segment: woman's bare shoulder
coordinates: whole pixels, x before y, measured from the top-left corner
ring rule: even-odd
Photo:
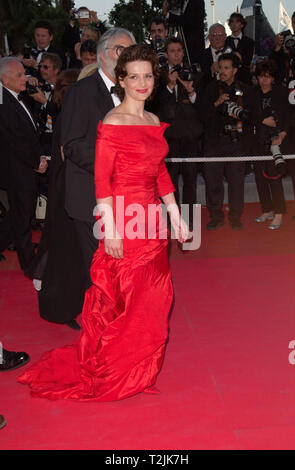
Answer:
[[[158,117],[154,114],[150,112],[147,112],[146,110],[147,116],[148,114],[148,119],[154,123],[155,125],[160,126],[160,121]]]
[[[124,124],[124,117],[122,114],[115,110],[111,110],[105,117],[103,121],[103,124],[110,124],[117,125]]]

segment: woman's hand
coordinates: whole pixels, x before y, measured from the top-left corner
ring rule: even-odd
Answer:
[[[182,218],[179,211],[178,206],[174,204],[167,207],[170,217],[172,227],[175,232],[177,238],[180,243],[183,243],[188,239],[189,235],[189,229],[186,223]]]
[[[123,257],[123,244],[122,239],[118,236],[120,235],[116,234],[116,238],[111,239],[107,238],[104,239],[105,251],[106,253],[114,258],[118,259],[122,259]]]

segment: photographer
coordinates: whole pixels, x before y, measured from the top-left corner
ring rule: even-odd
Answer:
[[[53,131],[57,113],[56,105],[54,104],[53,99],[54,87],[61,69],[62,63],[60,58],[58,55],[50,53],[43,53],[40,65],[40,70],[41,78],[31,77],[28,80],[27,89],[27,93],[30,97],[30,103],[28,103],[38,125],[40,140],[44,152],[47,157],[51,157],[52,139]],[[47,196],[48,194],[48,171],[45,174],[39,175],[38,182],[38,193]],[[36,223],[36,228],[39,228],[37,221]]]
[[[66,27],[62,37],[62,42],[64,50],[67,56],[67,67],[74,63],[76,57],[75,50],[75,46],[77,43],[81,43],[84,28],[87,26],[92,26],[97,30],[98,36],[104,33],[106,29],[101,21],[97,18],[97,12],[91,11],[86,7],[81,7],[77,10],[70,10],[69,14],[70,16],[69,24]],[[93,39],[91,38],[85,38],[88,39]]]
[[[295,38],[292,34],[292,32],[288,30],[277,35],[277,39],[276,44],[274,49],[270,54],[269,58],[275,61],[277,66],[276,81],[283,85],[288,86],[291,80],[295,79]],[[293,30],[295,33],[295,11],[292,16],[292,24]]]
[[[203,130],[198,114],[197,106],[199,101],[195,87],[194,82],[196,78],[188,67],[183,63],[184,55],[184,47],[182,41],[178,38],[172,37],[167,40],[166,47],[167,66],[161,72],[159,89],[152,104],[153,111],[159,116],[160,120],[171,124],[164,134],[169,144],[169,152],[168,157],[192,157],[201,154],[201,144],[200,140]],[[198,167],[197,163],[168,163],[167,167],[176,190],[176,199],[179,204],[178,178],[182,174],[183,182],[183,195],[182,202],[189,205],[190,209],[190,228],[192,228],[193,222],[193,206],[196,202],[196,182]]]
[[[155,17],[151,20],[150,31],[150,35],[151,45],[153,49],[154,49],[158,56],[159,62],[159,66],[160,68],[165,66],[167,62],[167,58],[165,53],[166,49],[166,42],[168,34],[168,28],[164,18],[160,16]]]
[[[285,170],[285,164],[281,153],[285,148],[287,141],[286,137],[289,132],[290,120],[290,106],[287,100],[287,90],[283,87],[275,84],[276,67],[274,62],[270,60],[263,60],[256,65],[256,74],[258,82],[258,86],[254,91],[254,99],[257,106],[254,120],[256,131],[255,139],[256,145],[255,153],[263,155],[272,155],[275,160],[254,163],[254,168],[258,193],[262,209],[262,215],[255,219],[258,223],[273,219],[268,229],[277,229],[281,226],[283,213],[286,212],[283,188],[281,177]]]
[[[220,55],[218,60],[219,68],[219,80],[213,81],[209,84],[205,91],[200,109],[203,117],[205,129],[204,157],[236,157],[249,154],[249,144],[252,139],[251,111],[253,107],[249,87],[237,81],[235,77],[239,68],[239,59],[234,53]],[[229,214],[228,214],[230,225],[233,230],[239,230],[243,228],[240,218],[243,211],[244,197],[245,162],[205,162],[204,167],[204,173],[206,184],[207,207],[209,211],[211,220],[207,225],[207,230],[216,230],[224,225],[224,214],[222,210],[224,198],[224,186],[223,177],[225,173],[228,183]]]
[[[40,65],[40,70],[41,78],[29,77],[28,82],[27,91],[31,98],[32,108],[33,113],[38,123],[42,147],[43,147],[48,156],[51,154],[51,140],[56,113],[56,109],[53,100],[54,87],[58,76],[61,70],[62,64],[60,57],[58,55],[50,53],[43,53]]]

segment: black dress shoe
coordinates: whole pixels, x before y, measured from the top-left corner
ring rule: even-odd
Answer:
[[[18,368],[23,366],[24,365],[28,362],[29,362],[30,358],[28,354],[24,352],[18,352],[8,351],[4,349],[3,348],[3,352],[2,361],[0,357],[0,371],[10,371]]]
[[[7,247],[8,251],[16,251],[15,243],[13,242]]]
[[[207,230],[217,230],[223,226],[224,225],[224,221],[219,219],[211,219],[207,225],[207,227],[206,225]]]
[[[1,414],[0,416],[0,429],[1,429],[7,424],[5,419]]]
[[[81,329],[80,325],[75,321],[77,320],[72,320],[70,321],[65,323],[66,325],[75,330],[81,330]]]
[[[235,230],[241,230],[243,229],[243,225],[240,220],[230,220],[229,222],[232,229]]]
[[[3,261],[7,260],[6,259],[5,256],[1,253],[0,254],[0,262]]]

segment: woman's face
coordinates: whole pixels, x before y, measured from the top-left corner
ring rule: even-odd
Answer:
[[[133,99],[137,101],[145,101],[151,94],[153,90],[154,84],[154,77],[151,63],[147,61],[134,61],[126,64],[126,69],[127,75],[124,79],[120,81],[120,85],[124,88],[125,92],[125,96]]]
[[[262,89],[271,89],[274,78],[267,72],[257,77],[258,81],[259,84]]]

